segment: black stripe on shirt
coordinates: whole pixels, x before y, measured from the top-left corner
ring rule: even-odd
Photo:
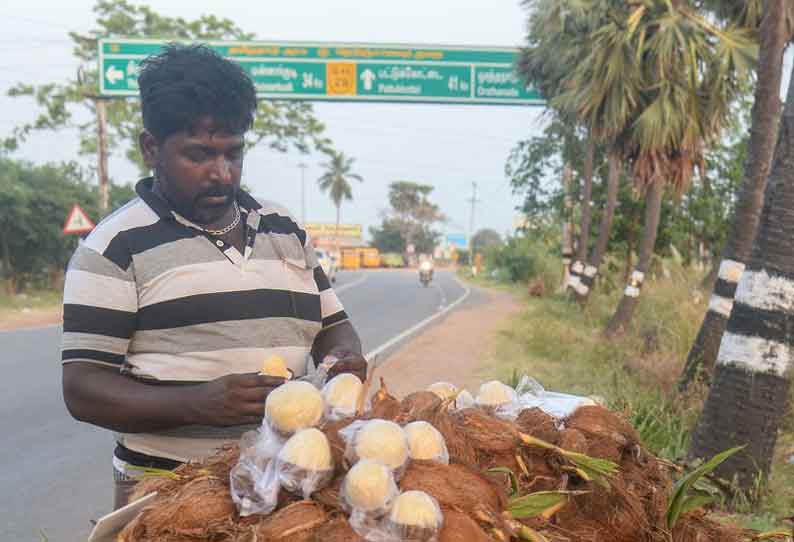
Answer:
[[[316,266],[313,271],[314,275],[314,279],[319,291],[322,292],[331,288],[331,285],[321,266]]]
[[[305,246],[306,242],[306,232],[302,229],[289,217],[280,215],[276,213],[273,213],[262,216],[259,226],[259,233],[268,233],[295,234],[301,242],[301,246]]]
[[[136,326],[136,313],[86,305],[65,303],[63,307],[63,331],[94,334],[129,339],[135,330]]]
[[[155,304],[138,309],[138,330],[167,329],[216,322],[275,317],[297,318],[309,321],[322,322],[321,308],[319,295],[284,290],[266,289],[212,293],[184,297]]]
[[[120,366],[124,364],[126,356],[102,351],[86,349],[69,349],[62,351],[62,361],[77,361],[84,360],[115,364]]]
[[[332,325],[348,319],[348,316],[344,310],[342,310],[332,315],[322,319],[322,327],[326,328]]]
[[[127,270],[132,260],[132,256],[165,244],[185,239],[190,239],[201,235],[198,231],[183,225],[173,220],[166,220],[162,219],[153,224],[132,228],[118,233],[109,243],[103,254],[107,258],[123,270]]]

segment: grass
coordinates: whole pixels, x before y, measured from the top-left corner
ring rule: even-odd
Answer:
[[[676,394],[675,385],[683,363],[707,308],[708,296],[697,289],[703,274],[665,261],[661,278],[647,282],[631,328],[624,336],[609,340],[601,333],[618,302],[620,280],[608,281],[593,296],[585,310],[558,293],[542,298],[530,298],[523,287],[519,291],[526,300],[526,308],[499,331],[479,371],[480,378],[498,378],[508,382],[517,373],[533,376],[547,389],[603,398],[611,408],[626,413],[639,432],[646,446],[660,457],[677,462],[684,460],[705,392],[699,389],[684,399]],[[788,463],[788,458],[794,456],[794,431],[788,426],[781,433],[771,476],[765,493],[755,506],[740,502],[731,502],[734,513],[729,517],[748,527],[766,530],[785,527],[781,520],[792,515],[794,508],[794,463]],[[475,283],[487,285],[491,282],[486,278],[476,278]]]
[[[0,293],[0,320],[8,319],[34,311],[56,307],[62,303],[62,292],[54,290],[30,290],[10,298],[5,292]]]

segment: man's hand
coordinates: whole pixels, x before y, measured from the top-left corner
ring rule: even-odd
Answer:
[[[265,401],[269,393],[285,382],[283,378],[261,375],[255,373],[227,375],[200,385],[202,389],[201,398],[196,402],[192,423],[204,425],[225,426],[261,423],[264,413]]]
[[[342,355],[336,354],[338,361],[332,365],[328,372],[327,381],[339,374],[346,373],[355,374],[362,382],[366,380],[368,367],[367,361],[361,354],[353,353],[349,353]]]

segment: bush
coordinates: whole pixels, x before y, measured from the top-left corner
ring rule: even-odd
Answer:
[[[492,248],[486,255],[486,266],[493,271],[495,276],[514,282],[527,282],[531,280],[540,278],[548,290],[553,290],[558,284],[561,279],[560,271],[561,263],[558,256],[553,255],[542,241],[521,236],[516,236],[508,239],[505,245]]]

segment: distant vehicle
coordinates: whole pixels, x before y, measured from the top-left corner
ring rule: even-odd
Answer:
[[[392,268],[400,268],[405,266],[405,262],[402,254],[398,253],[382,253],[381,256],[381,263],[383,267]]]
[[[424,287],[428,287],[433,278],[434,268],[432,260],[428,259],[423,259],[419,265],[419,278],[421,283]]]
[[[323,249],[315,249],[315,254],[320,264],[320,265],[330,282],[334,283],[336,280],[337,265],[335,259],[331,256],[329,252]]]

